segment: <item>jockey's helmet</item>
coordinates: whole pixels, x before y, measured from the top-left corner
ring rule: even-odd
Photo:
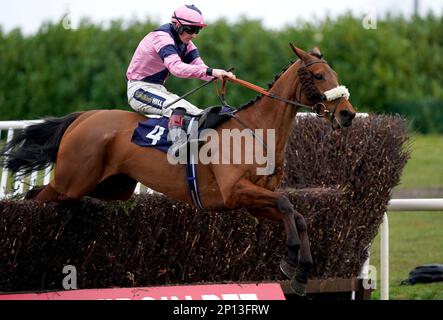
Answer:
[[[171,21],[174,25],[183,26],[192,26],[202,28],[208,26],[204,22],[203,16],[200,10],[196,6],[192,5],[183,5],[174,11]]]

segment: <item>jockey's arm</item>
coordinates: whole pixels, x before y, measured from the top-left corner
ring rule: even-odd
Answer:
[[[169,71],[172,74],[177,77],[184,78],[197,78],[204,79],[211,75],[212,70],[204,64],[195,64],[185,63],[180,57],[175,46],[174,41],[167,33],[158,33],[153,39],[154,50],[159,54],[165,66]],[[185,57],[186,62],[193,62],[198,56],[198,51],[194,50],[194,52],[189,51]]]
[[[163,60],[164,63],[167,68],[174,76],[182,78],[198,78],[205,81],[209,81],[215,77],[220,78],[224,76],[235,77],[232,73],[219,69],[213,69],[207,66],[201,58],[195,45],[191,42],[183,60],[180,58],[171,38],[167,35],[160,34],[154,38],[154,45],[155,49]]]
[[[173,75],[177,77],[184,78],[197,78],[208,81],[212,79],[212,69],[204,64],[192,64],[184,63],[177,54],[172,54],[164,59],[164,64]]]
[[[210,68],[204,64],[203,60],[199,57],[193,60],[191,64],[187,64],[182,61],[178,55],[171,55],[164,60],[165,64],[170,72],[174,75],[178,77],[187,78],[199,78],[203,80],[208,81],[215,77],[221,80],[224,76],[232,78],[235,78],[235,75],[231,72],[226,71],[222,69],[214,69]],[[199,67],[200,68],[194,71],[193,66]],[[202,77],[202,72],[204,73]]]

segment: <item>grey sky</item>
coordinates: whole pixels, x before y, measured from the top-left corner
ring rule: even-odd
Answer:
[[[58,21],[69,12],[71,26],[75,27],[81,17],[87,17],[96,22],[105,22],[119,18],[129,21],[136,19],[140,20],[149,17],[162,22],[169,21],[172,11],[180,5],[187,3],[193,3],[203,11],[206,20],[212,21],[223,16],[232,22],[242,15],[252,18],[258,18],[263,20],[266,27],[279,28],[300,18],[307,19],[314,17],[321,18],[328,14],[334,16],[349,11],[362,17],[368,14],[382,16],[388,12],[399,14],[410,15],[413,11],[414,0],[314,0],[304,1],[296,0],[250,1],[228,0],[209,1],[197,0],[165,0],[161,1],[133,0],[118,1],[114,0],[23,0],[19,1],[5,0],[0,0],[0,24],[7,33],[13,28],[18,27],[27,34],[37,31],[43,21]],[[443,11],[443,0],[419,0],[421,15],[431,10],[440,15]]]

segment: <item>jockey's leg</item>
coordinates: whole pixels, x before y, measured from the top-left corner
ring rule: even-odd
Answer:
[[[170,151],[175,154],[177,150],[183,146],[187,141],[185,129],[185,123],[184,118],[187,111],[183,108],[180,107],[173,110],[168,123],[169,135],[170,139],[173,143],[172,147]]]
[[[162,107],[166,100],[166,98],[160,95],[161,91],[154,86],[145,82],[141,81],[129,81],[127,95],[128,93],[128,102],[131,108],[141,114],[146,115],[162,115]]]
[[[161,115],[166,117],[170,117],[174,109],[181,108],[185,109],[187,114],[194,115],[198,115],[203,111],[189,102],[183,99],[171,105],[171,103],[179,98],[179,96],[168,91],[163,85],[144,82],[142,81],[128,81],[128,103],[134,110],[142,114],[149,115]]]
[[[167,116],[165,117],[170,117],[174,109],[181,108],[185,109],[186,110],[186,114],[194,116],[200,115],[203,111],[204,110],[200,109],[188,101],[184,99],[182,99],[178,101],[172,105],[169,104],[173,102],[180,98],[179,96],[168,91],[167,91],[165,87],[163,87],[165,96],[167,100],[164,105],[165,106],[162,110],[162,115]]]
[[[168,138],[172,141],[173,145],[169,152],[176,157],[185,153],[180,151],[182,147],[186,146],[187,137],[184,125],[185,124],[184,117],[186,114],[196,116],[202,113],[203,111],[184,99],[179,100],[179,96],[170,92],[162,84],[156,84],[140,81],[128,81],[128,101],[130,106],[139,113],[146,115],[160,115],[170,118],[168,126],[170,133]]]

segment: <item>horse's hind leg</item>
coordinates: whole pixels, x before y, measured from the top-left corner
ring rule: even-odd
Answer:
[[[45,185],[41,186],[33,187],[32,189],[28,190],[24,197],[25,200],[30,200],[35,199],[35,198],[46,186]]]
[[[77,200],[88,195],[96,189],[98,185],[108,177],[113,175],[116,169],[112,166],[107,165],[107,157],[108,143],[114,138],[113,134],[106,134],[98,130],[96,131],[83,124],[89,121],[85,121],[79,125],[62,140],[55,165],[54,172],[54,180],[50,183],[55,192],[59,194],[61,198],[68,200]],[[83,133],[88,131],[88,134]]]
[[[59,193],[55,191],[53,187],[49,184],[48,185],[40,187],[35,188],[31,190],[26,194],[25,199],[33,200],[41,202],[52,202],[52,201],[56,202],[69,200],[66,196]]]
[[[41,202],[49,202],[53,201],[58,202],[64,201],[79,200],[93,190],[99,184],[101,175],[101,168],[98,166],[96,170],[90,165],[80,165],[85,162],[77,161],[67,161],[65,157],[56,163],[55,170],[55,179],[52,181],[38,192],[38,189],[30,193],[28,198]],[[71,164],[75,162],[75,166]]]
[[[128,200],[132,195],[136,187],[137,181],[125,175],[122,174],[109,177],[99,184],[88,196],[104,200]]]
[[[88,196],[104,200],[128,200],[132,195],[136,187],[137,181],[125,175],[116,175],[106,179],[97,186]],[[76,200],[76,198],[68,197],[55,191],[51,185],[47,185],[34,188],[28,191],[25,196],[25,199],[34,200],[42,202]]]

